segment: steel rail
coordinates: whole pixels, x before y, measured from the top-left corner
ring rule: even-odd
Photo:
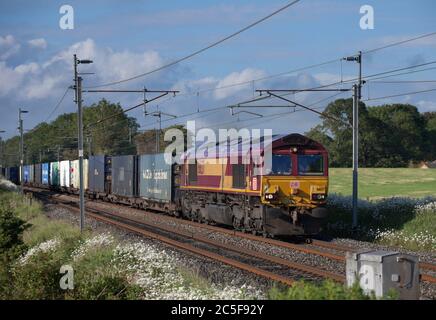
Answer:
[[[295,250],[305,253],[317,255],[341,262],[345,262],[345,256],[335,254],[305,247],[301,245],[286,242],[269,238],[265,238],[251,234],[248,234],[240,231],[227,229],[222,227],[214,226],[188,220],[181,220],[174,217],[163,215],[157,215],[150,211],[140,210],[142,214],[146,213],[149,217],[163,219],[169,221],[181,221],[185,224],[231,235],[237,237],[275,245],[279,247]],[[313,245],[341,251],[347,251],[354,252],[354,249],[346,246],[340,245],[318,240],[313,240]],[[419,262],[419,267],[425,270],[436,271],[436,265],[425,262]],[[421,274],[421,280],[436,284],[436,277],[428,274]],[[117,204],[102,202],[97,203],[110,206],[119,206]],[[138,209],[132,208],[127,209],[138,211]],[[30,189],[42,190],[37,188],[27,188]],[[72,196],[71,193],[65,196]],[[278,258],[286,261],[285,259]],[[313,272],[307,271],[307,272],[311,273]],[[140,223],[145,223],[141,221]],[[278,262],[276,263],[283,264]]]
[[[197,234],[193,232],[183,231],[175,228],[159,225],[135,219],[129,218],[123,215],[93,207],[88,206],[87,210],[94,218],[96,214],[100,216],[101,213],[119,218],[124,221],[149,227],[180,236],[181,236],[206,244],[216,247],[235,252],[239,254],[244,255],[271,262],[313,275],[331,279],[340,282],[344,282],[345,278],[343,275],[338,274],[302,264],[294,262],[278,257],[262,253],[258,251],[226,244],[221,242],[212,240],[206,237]],[[67,205],[64,202],[62,205],[70,208],[73,204]],[[74,210],[75,208],[76,203],[74,203]]]
[[[258,268],[227,257],[199,248],[193,246],[189,244],[181,242],[159,234],[152,232],[112,219],[88,211],[88,216],[105,223],[113,225],[120,228],[164,243],[170,246],[187,251],[231,266],[247,272],[255,274],[262,277],[288,285],[292,285],[295,281],[290,278],[278,275],[269,271]],[[61,203],[55,204],[70,209],[72,209],[77,212],[78,208],[77,207]]]

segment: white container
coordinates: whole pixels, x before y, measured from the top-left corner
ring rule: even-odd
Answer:
[[[79,160],[75,160],[70,162],[70,179],[72,187],[76,189],[79,189],[80,185],[79,164]],[[83,163],[83,172],[84,186],[85,190],[88,189],[88,160],[84,158]]]
[[[60,179],[60,186],[69,188],[71,183],[70,180],[70,161],[68,160],[63,160],[65,161],[60,161],[59,169]]]

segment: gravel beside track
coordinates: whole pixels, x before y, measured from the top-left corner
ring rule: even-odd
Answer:
[[[177,250],[158,241],[133,234],[110,225],[88,218],[84,227],[97,233],[102,233],[109,232],[122,242],[134,243],[141,241],[148,244],[152,244],[171,255],[175,256],[180,263],[180,267],[199,275],[207,279],[212,283],[221,287],[225,287],[229,285],[237,287],[244,287],[250,295],[255,296],[259,299],[266,298],[267,292],[274,284],[266,279],[215,261],[200,256]],[[46,204],[45,209],[46,215],[50,218],[63,220],[75,225],[79,225],[79,217],[70,210],[53,204]]]
[[[221,232],[207,229],[201,224],[193,225],[187,221],[132,208],[127,206],[121,206],[103,202],[88,201],[88,205],[94,208],[116,211],[118,214],[148,222],[152,222],[158,225],[165,225],[178,228],[189,232],[198,233],[211,239],[227,244],[256,251],[339,274],[345,275],[345,263],[315,254],[310,254],[299,251],[281,247],[263,242],[261,237],[257,240],[247,239]],[[238,285],[246,284],[258,288],[264,292],[271,286],[271,282],[243,271],[196,256],[191,255],[172,249],[162,244],[163,250],[170,250],[176,254],[187,257],[182,259],[187,267],[216,283],[234,283],[231,281],[238,281]],[[333,239],[332,243],[352,248],[354,251],[366,249],[377,249],[398,251],[418,255],[421,261],[435,264],[436,259],[434,253],[422,252],[411,252],[377,244],[347,239]],[[122,234],[122,238],[144,239],[144,238],[129,234],[118,229],[87,218],[87,225],[108,228],[114,232]],[[424,298],[436,299],[436,284],[421,282],[421,292]],[[303,248],[315,248],[321,251],[343,256],[344,252],[336,249],[320,247],[315,244],[310,245],[300,244]],[[74,215],[63,213],[63,217],[78,223],[78,218]],[[61,199],[76,198],[69,195],[61,195]],[[436,272],[425,270],[425,273],[436,276]],[[155,243],[158,243],[152,240],[146,240]],[[66,209],[56,209],[61,211]],[[292,272],[288,275],[292,276]]]

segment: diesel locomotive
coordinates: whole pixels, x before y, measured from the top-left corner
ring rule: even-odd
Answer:
[[[266,236],[309,236],[317,234],[320,230],[321,224],[328,214],[325,205],[328,192],[328,152],[321,144],[300,134],[273,136],[269,143],[263,143],[258,151],[251,147],[243,155],[238,145],[235,149],[236,154],[195,157],[188,150],[183,154],[182,161],[177,164],[167,164],[164,154],[109,156],[92,156],[84,160],[85,175],[84,184],[87,197],[165,213],[197,221],[230,226],[236,229]],[[64,161],[24,166],[24,184],[56,190],[61,192],[78,193],[78,160]],[[260,165],[259,161],[243,161],[244,157],[248,157],[252,160],[256,156],[263,158],[267,151],[271,154],[269,166]],[[17,182],[17,168],[7,168],[5,177]],[[231,156],[236,157],[238,161],[230,161]]]

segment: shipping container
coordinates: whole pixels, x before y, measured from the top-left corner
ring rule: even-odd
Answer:
[[[63,160],[65,161],[60,161],[59,166],[59,172],[60,182],[60,186],[63,187],[69,188],[70,186],[70,161],[68,160]]]
[[[42,181],[42,165],[40,164],[35,164],[34,167],[34,182],[36,185],[40,185]]]
[[[59,162],[51,162],[50,164],[50,168],[49,177],[50,177],[49,181],[51,186],[59,186],[60,184],[60,177],[59,166]]]
[[[50,183],[49,176],[50,178],[50,163],[45,163],[41,164],[41,172],[42,170],[41,179],[41,183],[44,185],[49,185]]]
[[[111,157],[102,155],[98,155],[94,156],[90,156],[88,163],[88,190],[92,192],[103,193],[107,194],[111,192]]]
[[[167,164],[164,158],[164,154],[159,154],[143,155],[139,156],[139,196],[146,199],[155,201],[166,202],[170,202],[172,199],[172,169],[171,164]]]
[[[19,170],[20,172],[19,167],[8,167],[10,168],[6,168],[6,179],[16,184],[19,184],[19,176],[20,178]]]
[[[137,168],[137,160],[136,156],[130,155],[126,155],[124,156],[116,156],[112,157],[112,194],[120,196],[132,197],[137,195],[137,174],[136,176]]]
[[[34,179],[34,166],[32,165],[24,165],[23,168],[23,182],[26,183],[33,183]]]
[[[79,189],[80,185],[79,163],[79,160],[75,160],[70,162],[71,170],[70,169],[71,175],[71,184],[73,188]],[[87,159],[83,159],[83,172],[84,190],[88,189],[88,161]]]

